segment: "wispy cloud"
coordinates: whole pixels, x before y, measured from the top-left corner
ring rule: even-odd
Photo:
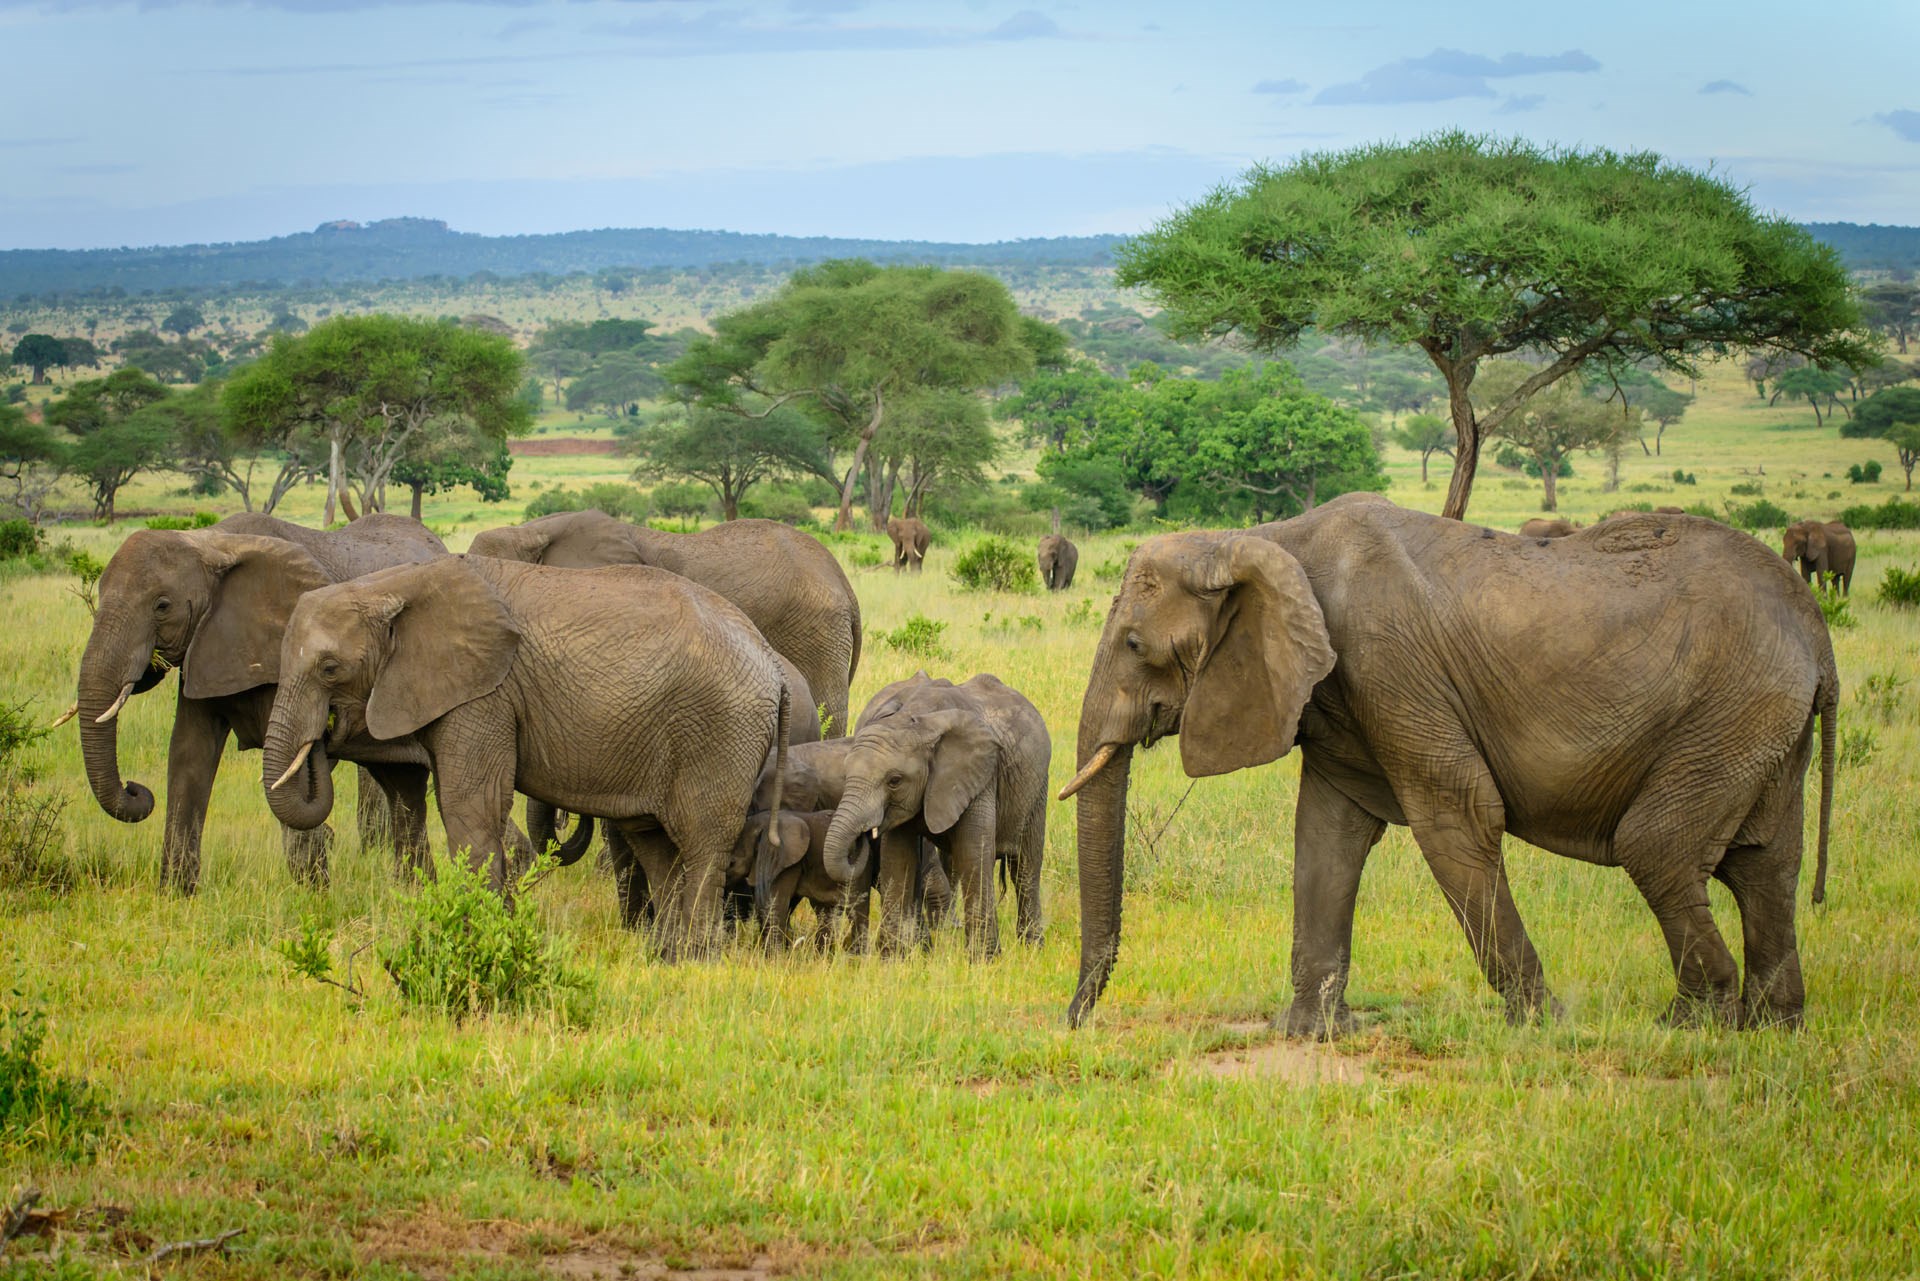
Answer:
[[[1571,50],[1555,55],[1533,55],[1509,52],[1496,59],[1457,50],[1438,49],[1423,57],[1398,60],[1365,72],[1358,81],[1330,86],[1315,97],[1314,103],[1329,105],[1386,104],[1444,101],[1465,98],[1491,98],[1499,96],[1489,80],[1558,73],[1584,73],[1599,70],[1601,63],[1581,50]]]
[[[1745,86],[1737,82],[1727,79],[1718,79],[1710,82],[1702,86],[1699,92],[1708,95],[1729,93],[1744,96],[1752,96],[1751,91]]]
[[[1530,112],[1539,108],[1545,102],[1545,94],[1531,94],[1529,95],[1509,95],[1494,109],[1494,113],[1504,115]]]
[[[1900,109],[1876,114],[1871,119],[1884,125],[1905,141],[1920,143],[1920,111]]]
[[[1251,93],[1281,96],[1300,93],[1308,87],[1304,82],[1291,78],[1261,80],[1253,86]]]

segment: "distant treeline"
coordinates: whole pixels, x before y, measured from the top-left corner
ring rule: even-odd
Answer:
[[[1842,223],[1805,223],[1807,230],[1818,239],[1834,247],[1849,270],[1908,274],[1920,269],[1920,227],[1870,224]]]
[[[649,229],[606,229],[555,234],[494,237],[457,232],[438,219],[400,218],[366,224],[331,222],[311,231],[258,242],[96,250],[0,250],[0,297],[121,291],[130,296],[149,291],[250,289],[439,277],[462,279],[484,272],[501,277],[698,268],[726,264],[785,266],[842,257],[961,266],[1104,266],[1119,236],[1062,237],[976,244],[755,235],[717,231]]]

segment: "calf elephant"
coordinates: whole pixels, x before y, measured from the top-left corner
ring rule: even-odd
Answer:
[[[1046,790],[1051,748],[1044,720],[1028,700],[993,676],[981,674],[958,686],[920,674],[882,689],[868,704],[846,754],[844,791],[829,829],[823,860],[830,876],[844,880],[852,875],[851,850],[861,832],[878,832],[882,839],[879,876],[883,947],[896,951],[916,934],[920,915],[913,909],[922,837],[946,855],[964,899],[968,951],[977,958],[992,957],[999,947],[993,895],[996,862],[1005,861],[1017,893],[1021,939],[1031,944],[1041,940],[1040,876],[1045,844]]]
[[[1129,767],[1134,748],[1177,733],[1183,767],[1194,778],[1262,765],[1298,746],[1303,753],[1294,832],[1292,1003],[1283,1024],[1294,1035],[1336,1035],[1353,1023],[1346,1001],[1355,899],[1368,853],[1390,822],[1409,826],[1486,976],[1517,1022],[1555,1005],[1507,885],[1500,845],[1506,831],[1553,852],[1626,870],[1653,910],[1669,946],[1679,988],[1669,1018],[1713,1015],[1749,1024],[1798,1021],[1805,999],[1793,920],[1802,849],[1803,784],[1818,721],[1821,788],[1815,902],[1824,894],[1839,686],[1830,640],[1817,603],[1785,563],[1745,535],[1708,520],[1666,514],[1619,518],[1545,545],[1396,507],[1377,495],[1345,495],[1293,519],[1244,531],[1159,535],[1132,554],[1093,660],[1078,727],[1078,841],[1082,925],[1080,979],[1067,1016],[1076,1025],[1092,1011],[1117,957]],[[1708,909],[1707,876],[1725,881],[1741,910],[1746,987]]]
[[[670,571],[707,587],[733,603],[755,624],[770,645],[800,670],[829,718],[825,734],[834,738],[846,733],[850,684],[858,667],[862,636],[859,601],[837,559],[817,540],[780,522],[752,519],[731,521],[691,534],[670,533],[624,522],[596,510],[557,514],[475,535],[469,554],[557,567],[588,568],[612,565],[646,565]]]
[[[1803,578],[1810,584],[1820,587],[1836,586],[1844,594],[1849,591],[1857,553],[1855,539],[1849,527],[1840,521],[1825,522],[1806,520],[1787,526],[1783,536],[1783,558],[1797,565]]]
[[[473,557],[448,558],[371,575],[307,594],[296,607],[282,646],[280,688],[266,732],[263,776],[275,814],[292,827],[311,828],[324,820],[332,802],[325,764],[342,738],[362,731],[381,741],[414,737],[429,758],[448,841],[505,888],[500,836],[516,791],[568,812],[599,817],[617,832],[616,868],[624,851],[645,868],[654,900],[664,899],[662,930],[668,957],[706,949],[718,932],[723,871],[769,749],[783,759],[791,705],[776,657],[744,614],[716,594],[666,571],[630,566],[580,572]],[[622,901],[627,920],[635,919],[634,903]]]
[[[444,557],[445,547],[423,524],[405,517],[374,513],[335,531],[319,531],[251,513],[196,531],[135,531],[116,552],[101,575],[93,627],[79,668],[77,708],[86,774],[94,796],[105,812],[122,822],[143,822],[155,807],[150,789],[122,778],[118,754],[117,718],[130,697],[156,686],[172,668],[180,668],[167,772],[167,816],[161,855],[161,882],[168,888],[191,894],[198,884],[202,835],[214,777],[229,736],[245,751],[260,747],[278,680],[282,633],[301,593],[378,569]],[[409,860],[424,857],[425,760],[416,750],[355,743],[351,758],[369,764],[391,810],[395,844]],[[290,868],[300,879],[323,884],[327,877],[326,833],[286,831],[283,838]]]
[[[878,860],[869,838],[861,838],[851,878],[842,882],[829,874],[823,860],[826,836],[833,814],[831,809],[802,812],[784,809],[751,815],[736,845],[728,876],[733,883],[751,882],[756,913],[764,923],[765,939],[770,947],[784,946],[790,935],[791,908],[803,900],[813,905],[817,921],[814,939],[817,952],[831,947],[839,917],[846,914],[852,922],[845,942],[846,950],[860,954],[866,950],[871,894],[876,879]],[[780,835],[777,843],[770,838],[776,827]]]
[[[1519,532],[1522,537],[1533,538],[1559,538],[1568,536],[1575,532],[1576,526],[1562,518],[1532,518],[1524,523]]]
[[[886,530],[892,542],[894,551],[893,565],[896,572],[908,567],[915,573],[922,571],[925,554],[930,544],[931,537],[929,528],[917,517],[890,517],[886,524]]]
[[[1038,562],[1042,581],[1049,591],[1063,590],[1071,586],[1077,566],[1078,549],[1068,538],[1059,534],[1049,534],[1041,538],[1039,543]]]

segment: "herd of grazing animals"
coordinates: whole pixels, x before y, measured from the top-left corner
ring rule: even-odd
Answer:
[[[848,723],[863,634],[858,596],[831,552],[800,530],[756,519],[673,536],[588,511],[483,532],[457,557],[417,520],[374,513],[328,533],[247,514],[202,531],[134,533],[106,566],[76,699],[88,783],[107,814],[132,824],[155,809],[152,791],[123,777],[114,730],[125,703],[179,669],[161,860],[163,885],[192,893],[212,779],[228,739],[263,751],[262,783],[296,876],[323,885],[334,763],[355,762],[386,817],[402,869],[427,870],[424,806],[430,776],[449,841],[504,893],[514,864],[556,841],[564,864],[604,830],[624,925],[652,925],[668,959],[707,953],[751,910],[769,946],[792,942],[792,908],[812,904],[815,942],[894,953],[922,945],[958,899],[972,957],[997,954],[996,881],[1012,889],[1021,941],[1040,942],[1051,737],[1031,701],[986,673],[957,684],[922,673],[879,690]],[[1097,647],[1079,717],[1075,778],[1082,956],[1069,1022],[1089,1015],[1117,958],[1129,764],[1134,749],[1177,734],[1182,765],[1194,778],[1261,765],[1298,748],[1303,759],[1295,822],[1291,1034],[1331,1037],[1354,1024],[1345,1002],[1354,902],[1367,853],[1389,823],[1410,826],[1489,981],[1518,1021],[1558,1009],[1505,882],[1502,835],[1629,873],[1667,936],[1678,986],[1671,1017],[1796,1023],[1804,1000],[1794,922],[1805,773],[1817,756],[1822,784],[1815,903],[1823,898],[1836,737],[1837,675],[1822,612],[1792,566],[1847,587],[1855,551],[1844,525],[1802,521],[1779,557],[1719,523],[1671,511],[1618,513],[1588,528],[1531,520],[1519,538],[1348,494],[1293,519],[1243,530],[1157,535],[1133,551]],[[1729,885],[1742,916],[1745,979],[1705,907],[1709,875]],[[1039,567],[1048,590],[1069,588],[1079,551],[1058,533],[1040,540]],[[889,521],[897,569],[920,570],[930,537],[918,519]],[[1564,634],[1592,637],[1590,652],[1539,643]],[[515,793],[526,795],[529,837],[510,818]],[[1627,629],[1653,643],[1610,646]]]

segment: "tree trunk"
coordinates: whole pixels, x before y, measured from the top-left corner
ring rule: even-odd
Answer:
[[[729,487],[722,493],[723,521],[733,521],[739,519],[739,496]]]
[[[343,486],[339,492],[339,500],[342,511],[348,522],[358,519],[359,515],[352,500],[350,490]]]
[[[330,433],[328,487],[323,513],[323,528],[329,527],[334,523],[337,503],[342,492],[342,444],[337,430]]]
[[[867,426],[860,434],[856,446],[853,460],[843,487],[840,506],[833,527],[835,531],[847,531],[852,529],[852,510],[855,488],[864,465],[873,437],[884,419],[884,394],[882,389],[876,387],[874,410]]]
[[[1457,368],[1447,375],[1450,413],[1457,439],[1454,454],[1454,467],[1447,497],[1441,515],[1448,518],[1464,520],[1476,471],[1481,441],[1477,422],[1468,392],[1473,371],[1470,366],[1463,375]]]
[[[1662,452],[1662,444],[1665,427],[1664,422],[1657,427],[1655,446],[1654,452],[1656,456],[1660,456]]]
[[[423,496],[424,485],[416,483],[410,484],[411,492],[411,516],[416,520],[422,520]]]
[[[1541,467],[1544,495],[1543,512],[1557,512],[1557,458],[1537,457]]]
[[[1422,480],[1423,486],[1429,483],[1429,479],[1428,468],[1431,451],[1423,451],[1421,456],[1422,460]]]

